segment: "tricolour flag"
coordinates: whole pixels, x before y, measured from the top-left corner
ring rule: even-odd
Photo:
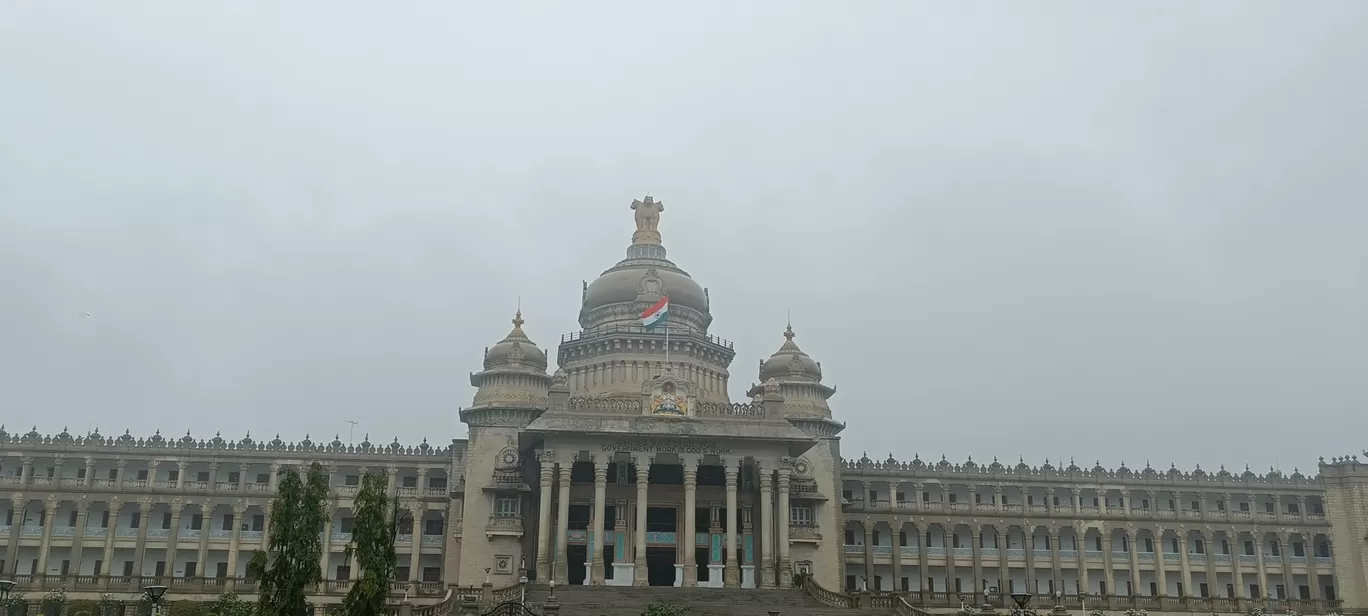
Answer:
[[[668,316],[669,305],[669,301],[668,297],[662,297],[659,301],[650,307],[641,314],[642,323],[648,330],[664,323]]]

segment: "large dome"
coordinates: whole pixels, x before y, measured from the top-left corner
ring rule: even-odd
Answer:
[[[586,330],[610,327],[640,325],[639,316],[644,309],[667,295],[670,300],[671,322],[705,332],[711,321],[708,292],[686,272],[668,259],[656,228],[663,205],[647,197],[645,201],[634,201],[632,209],[637,211],[637,230],[633,235],[633,243],[628,247],[626,257],[584,287],[580,323]]]

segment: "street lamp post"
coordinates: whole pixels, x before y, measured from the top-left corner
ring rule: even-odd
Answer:
[[[1035,613],[1027,608],[1033,596],[1030,592],[1015,592],[1010,594],[1010,596],[1016,604],[1016,609],[1014,613],[1020,616],[1035,616]]]
[[[16,584],[13,580],[0,580],[0,603],[7,602],[10,592]]]
[[[152,604],[152,612],[151,616],[160,616],[161,612],[160,607],[161,600],[169,587],[162,585],[151,585],[144,587],[144,593]]]

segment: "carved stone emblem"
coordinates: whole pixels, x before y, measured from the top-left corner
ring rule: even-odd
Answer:
[[[658,275],[656,268],[650,266],[643,275],[639,283],[638,290],[638,295],[643,298],[659,298],[667,295],[667,290],[664,282]]]
[[[793,471],[795,476],[801,478],[808,478],[811,474],[811,462],[805,457],[801,457],[796,460],[793,465]]]
[[[501,450],[498,454],[496,461],[498,470],[514,470],[519,467],[520,459],[520,455],[518,451],[515,447],[509,446]]]
[[[661,386],[659,392],[651,398],[651,415],[667,415],[684,416],[688,414],[689,400],[678,391],[673,381],[665,381]]]

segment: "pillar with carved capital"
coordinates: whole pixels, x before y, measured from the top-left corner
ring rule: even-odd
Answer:
[[[46,563],[49,555],[52,529],[55,523],[55,519],[59,503],[54,494],[48,500],[44,502],[44,525],[40,548],[37,561],[37,573],[40,575],[47,575]]]
[[[184,506],[179,496],[170,505],[171,520],[167,543],[166,554],[164,558],[166,563],[166,577],[174,577],[178,538],[182,513]],[[73,556],[73,562],[81,562]],[[159,580],[159,584],[166,583]]]
[[[1128,541],[1128,546],[1130,585],[1129,594],[1134,595],[1140,593],[1140,574],[1138,562],[1138,558],[1137,529],[1129,526],[1126,530]]]
[[[1166,573],[1166,561],[1164,553],[1164,538],[1165,528],[1162,526],[1158,526],[1151,535],[1155,537],[1155,548],[1154,552],[1155,556],[1157,585],[1159,590],[1159,596],[1164,597],[1169,596],[1168,591]],[[1157,509],[1157,494],[1151,494],[1151,501]]]
[[[538,504],[539,508],[538,529],[538,539],[536,557],[536,578],[539,583],[545,583],[551,579],[550,547],[551,521],[551,510],[553,495],[554,465],[554,453],[543,448],[537,452],[537,459],[539,463],[539,485]]]
[[[1240,533],[1237,529],[1232,527],[1227,532],[1233,553],[1230,557],[1233,573],[1235,592],[1235,598],[1240,599],[1245,597],[1246,589],[1239,555],[1243,552],[1240,548]]]
[[[421,524],[425,508],[421,500],[410,505],[409,509],[413,524],[409,570],[409,583],[415,584],[421,581],[421,561],[422,531]]]
[[[1277,537],[1284,582],[1291,597],[1293,575],[1290,563],[1290,533],[1283,529],[1278,532]]]
[[[237,565],[238,559],[242,525],[241,521],[247,509],[245,505],[238,504],[233,507],[233,521],[227,565],[229,578],[234,585],[238,576],[238,569]],[[326,558],[326,552],[324,556]]]
[[[200,577],[209,577],[210,573],[208,569],[208,549],[209,539],[212,532],[212,522],[217,505],[207,498],[201,501],[201,512],[202,520],[197,553],[197,560]]]
[[[75,573],[79,574],[79,565],[83,562],[82,557],[85,532],[88,522],[88,515],[90,507],[90,503],[87,499],[88,495],[82,495],[80,500],[76,502],[77,518],[73,541],[70,553],[70,560],[76,568]],[[91,476],[88,472],[87,477]]]
[[[981,561],[982,528],[982,524],[972,524],[970,527],[971,537],[971,555],[973,574],[973,582],[969,594],[974,595],[980,591],[981,580],[983,579],[982,560]],[[895,552],[900,548],[895,540],[894,547]],[[896,572],[895,574],[895,591],[898,582]]]
[[[177,476],[175,484],[175,488],[184,493],[187,489],[188,474],[187,471],[190,463],[186,460],[179,460],[177,463]]]
[[[1189,532],[1185,527],[1181,527],[1179,532],[1180,568],[1181,578],[1183,586],[1183,591],[1181,594],[1184,598],[1197,596],[1193,589],[1190,563],[1189,556]]]
[[[792,564],[790,559],[789,526],[787,522],[791,517],[789,502],[791,460],[785,460],[778,469],[778,517],[785,522],[778,525],[779,579],[780,588],[789,588],[792,584]]]
[[[1268,597],[1270,592],[1270,588],[1268,584],[1266,564],[1264,557],[1264,545],[1267,539],[1266,533],[1259,528],[1253,533],[1257,572],[1257,577],[1259,584],[1259,588],[1264,598]],[[1253,597],[1259,599],[1262,597]],[[1250,502],[1254,502],[1252,498]]]
[[[21,459],[21,476],[20,487],[26,487],[32,482],[34,470],[33,466],[36,460],[33,456],[23,456]]]
[[[697,473],[698,459],[690,457],[682,459],[683,465],[684,497],[684,525],[683,532],[685,537],[682,563],[684,570],[683,586],[688,587],[696,587],[697,583],[696,542],[696,503]]]
[[[634,562],[634,569],[633,586],[649,586],[646,559],[646,537],[648,498],[649,474],[652,463],[652,458],[645,454],[637,454],[632,457],[636,468],[636,490],[637,494]]]
[[[1103,579],[1106,584],[1106,592],[1101,594],[1107,596],[1113,596],[1117,594],[1114,571],[1113,556],[1113,528],[1107,525],[1103,525],[1099,530],[1103,539],[1103,551],[1104,571]]]
[[[1034,550],[1035,546],[1034,533],[1036,527],[1032,524],[1027,523],[1023,528],[1023,544],[1026,567],[1025,573],[1026,591],[1033,594],[1038,593],[1038,586],[1036,578],[1036,569],[1034,559]],[[946,588],[953,590],[951,587]]]
[[[114,546],[118,521],[124,503],[115,497],[107,503],[109,511],[109,526],[106,530],[105,542],[103,556],[103,563],[107,570],[99,582],[101,591],[108,589],[110,576],[114,574],[113,560]]]
[[[738,507],[737,492],[738,470],[738,462],[733,459],[724,459],[726,506],[726,544],[725,548],[726,560],[724,571],[724,587],[734,588],[740,586],[740,561],[737,546]]]
[[[896,522],[890,525],[892,550],[892,584],[894,592],[900,592],[904,590],[901,585],[902,575],[901,545],[902,527],[902,522]]]
[[[772,470],[764,468],[758,460],[756,465],[760,486],[760,513],[761,523],[759,579],[758,584],[760,588],[774,588],[774,567],[772,550],[774,521],[773,510]],[[787,525],[789,520],[780,520],[781,524]]]
[[[85,471],[84,478],[80,485],[88,488],[93,486],[96,462],[94,457],[89,456],[84,459],[85,465]]]
[[[1209,594],[1213,597],[1217,595],[1216,589],[1218,580],[1216,573],[1215,554],[1214,548],[1215,533],[1209,529],[1201,532],[1205,551],[1204,556],[1206,568],[1206,578],[1209,589]]]
[[[1077,552],[1079,585],[1081,589],[1079,595],[1087,595],[1091,593],[1088,572],[1089,570],[1086,558],[1086,543],[1087,527],[1075,526],[1075,551]]]
[[[593,456],[595,487],[592,524],[589,530],[592,540],[589,577],[590,585],[603,585],[605,581],[605,566],[603,560],[604,532],[606,509],[606,489],[607,467],[611,458],[600,454]]]
[[[248,473],[250,468],[250,464],[242,463],[239,467],[237,487],[237,492],[240,494],[245,494]]]
[[[874,534],[875,530],[874,528],[875,522],[867,515],[862,522],[864,538],[864,554],[865,562],[864,583],[858,586],[856,590],[874,590],[875,585],[874,544],[875,538]]]
[[[386,467],[387,479],[387,494],[390,499],[392,499],[396,497],[399,482],[397,477],[399,469],[398,469],[397,465],[391,464]]]
[[[569,514],[572,460],[565,460],[560,463],[558,471],[557,522],[557,544],[555,550],[555,561],[553,565],[553,575],[556,582],[563,585],[568,584],[568,550]]]
[[[146,541],[150,524],[150,515],[153,505],[149,499],[139,503],[139,526],[135,546],[134,555],[133,576],[138,577],[143,576],[143,568],[146,549]]]

